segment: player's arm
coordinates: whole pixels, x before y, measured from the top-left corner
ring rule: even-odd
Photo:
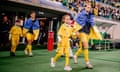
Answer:
[[[34,30],[33,29],[34,36],[34,40],[37,40],[40,32],[40,30],[38,29]]]
[[[96,25],[95,26],[94,15],[90,15],[90,17],[89,21],[92,27],[96,34],[100,41],[101,39],[102,41],[102,37]]]
[[[76,19],[76,24],[80,24],[78,25],[82,28],[85,24],[86,22],[86,18],[84,17],[86,17],[84,13],[82,12],[80,13],[79,13]]]
[[[78,31],[83,27],[79,25],[79,24],[75,22],[73,27],[73,31],[74,33]]]
[[[94,15],[90,15],[90,17],[89,22],[95,31],[95,32],[99,32],[96,26],[95,27]]]
[[[86,21],[85,14],[82,12],[80,12],[77,17],[75,21],[75,24],[73,32],[77,34],[75,35],[79,35],[79,32],[85,24],[85,19]]]
[[[63,24],[59,27],[61,28],[58,30],[58,42],[61,42],[61,38],[63,34],[64,27]]]
[[[23,37],[25,37],[27,32],[30,31],[28,29],[24,28],[23,29],[22,34],[23,32]]]
[[[21,33],[19,33],[22,38],[23,35],[22,28],[20,28],[19,31]]]
[[[29,30],[29,21],[27,19],[24,24],[22,32],[24,38],[26,34]]]
[[[14,26],[10,29],[9,34],[9,40],[11,40],[12,34],[14,30]]]
[[[92,27],[95,26],[94,15],[92,14],[90,14],[89,22]]]
[[[38,28],[39,30],[40,26],[38,19],[36,19],[35,25],[37,30]]]

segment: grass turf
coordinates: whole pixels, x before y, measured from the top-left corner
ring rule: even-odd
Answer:
[[[55,51],[49,52],[46,50],[33,50],[34,56],[32,57],[25,56],[23,51],[18,51],[17,50],[16,55],[15,57],[11,57],[10,58],[9,53],[8,51],[0,52],[0,72],[67,72],[63,70],[64,66],[64,57],[63,57],[58,60],[55,68],[51,68],[50,65],[50,58],[55,55]],[[89,55],[91,63],[93,64],[94,68],[95,69],[85,69],[85,64],[84,59],[82,54],[78,59],[79,64],[78,62],[78,64],[74,64],[73,59],[70,59],[70,65],[72,66],[73,70],[70,72],[120,72],[120,50],[115,50],[113,51],[90,51]],[[74,52],[76,51],[75,49]]]

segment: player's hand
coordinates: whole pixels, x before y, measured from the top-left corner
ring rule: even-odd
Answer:
[[[25,38],[25,34],[23,34],[22,37]]]
[[[12,38],[9,38],[9,42],[11,39]]]
[[[61,45],[62,41],[61,40],[58,41]]]
[[[78,32],[76,32],[76,35],[79,36],[81,34]]]
[[[58,37],[58,42],[61,43],[62,42],[61,38],[62,37],[58,35],[57,39]]]
[[[9,40],[11,40],[11,34],[9,34]]]

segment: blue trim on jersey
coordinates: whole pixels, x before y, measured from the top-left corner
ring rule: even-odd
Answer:
[[[30,29],[31,27],[32,26],[32,29],[35,30],[40,28],[39,22],[38,19],[34,19],[36,20],[32,23],[32,21],[30,17],[28,20],[26,20],[23,27],[27,29]],[[34,25],[32,25],[32,24],[33,24]]]

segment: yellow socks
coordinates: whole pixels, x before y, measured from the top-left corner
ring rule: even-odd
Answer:
[[[79,45],[80,48],[78,50],[75,54],[75,56],[79,56],[83,51],[82,44],[82,42],[80,42]]]
[[[84,48],[83,52],[84,54],[84,58],[87,63],[89,61],[88,52],[88,48]]]
[[[33,52],[32,51],[32,45],[30,44],[28,44],[25,50],[28,50],[29,53]]]
[[[16,49],[16,45],[12,45],[11,52],[15,53]]]
[[[69,66],[69,54],[66,54],[65,59],[65,66]]]

